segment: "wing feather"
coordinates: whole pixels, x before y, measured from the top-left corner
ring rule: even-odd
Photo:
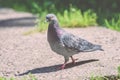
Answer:
[[[62,43],[67,49],[71,49],[76,51],[81,52],[89,51],[93,49],[95,45],[89,42],[74,35],[69,33],[65,33],[62,37],[61,40]]]

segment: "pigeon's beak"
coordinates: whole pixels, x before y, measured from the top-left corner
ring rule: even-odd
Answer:
[[[49,22],[50,20],[47,16],[45,22]]]

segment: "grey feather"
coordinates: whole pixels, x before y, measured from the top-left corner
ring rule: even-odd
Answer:
[[[91,43],[86,40],[85,40],[73,35],[73,34],[68,33],[64,33],[61,38],[61,41],[65,46],[67,50],[67,48],[70,49],[80,52],[89,52],[97,50],[101,50],[101,46],[100,45],[96,45]]]

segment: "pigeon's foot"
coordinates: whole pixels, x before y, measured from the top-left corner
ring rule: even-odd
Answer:
[[[65,69],[66,64],[65,63],[61,65],[58,69],[62,70]]]
[[[63,64],[61,67],[61,69],[64,69],[66,64]]]
[[[75,59],[71,56],[70,56],[72,60],[72,63],[75,64],[77,63],[75,61],[79,59]]]

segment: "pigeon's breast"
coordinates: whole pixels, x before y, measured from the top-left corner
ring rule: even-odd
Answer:
[[[68,49],[65,47],[59,42],[55,42],[51,44],[50,45],[52,50],[58,54],[65,56],[71,56],[78,53],[79,52],[76,52],[70,49]]]

